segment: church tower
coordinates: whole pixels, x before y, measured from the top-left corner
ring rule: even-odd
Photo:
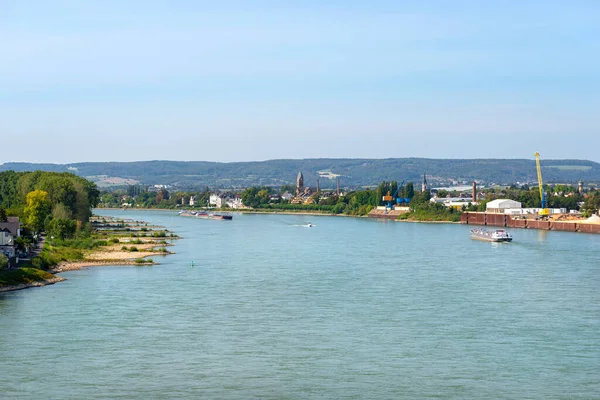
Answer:
[[[304,180],[303,175],[301,171],[300,170],[297,177],[296,186],[296,195],[299,195],[304,192]]]
[[[428,191],[428,184],[426,178],[426,174],[424,173],[423,177],[422,188],[422,192]]]

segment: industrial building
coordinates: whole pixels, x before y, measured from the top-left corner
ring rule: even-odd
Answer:
[[[493,213],[504,213],[508,210],[519,209],[523,208],[520,202],[508,199],[497,199],[492,201],[491,201],[486,204],[486,212]]]

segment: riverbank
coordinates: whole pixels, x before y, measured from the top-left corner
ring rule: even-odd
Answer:
[[[96,266],[146,266],[159,264],[152,257],[163,257],[173,253],[167,249],[178,236],[161,226],[152,226],[142,221],[136,221],[113,217],[92,217],[90,221],[94,227],[94,231],[85,244],[89,246],[83,249],[81,240],[70,241],[66,240],[60,241],[49,240],[40,256],[41,260],[48,265],[47,270],[36,268],[22,268],[0,273],[0,292],[4,292],[48,285],[66,280],[53,274]]]
[[[324,211],[296,210],[284,210],[262,209],[212,209],[211,211],[223,213],[255,214],[278,215],[296,215],[319,216],[347,217],[354,218],[365,218],[369,217],[373,218],[370,214],[364,215],[337,214]],[[397,214],[392,217],[382,217],[379,219],[387,219],[392,221],[401,222],[430,223],[459,223],[458,221],[444,220],[428,220],[412,219],[408,218],[404,219],[399,219],[398,216],[402,214]],[[138,211],[167,211],[178,212],[182,209],[158,208],[98,208],[104,210]]]
[[[52,273],[33,268],[19,268],[21,269],[12,270],[0,273],[0,292],[16,291],[33,287],[41,287],[66,280],[65,278],[53,275]]]

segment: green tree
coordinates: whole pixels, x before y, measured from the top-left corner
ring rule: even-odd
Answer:
[[[295,194],[296,188],[296,186],[295,185],[287,184],[286,185],[282,185],[280,189],[280,194],[283,194],[287,192],[294,194]]]
[[[0,208],[0,222],[7,222],[7,214],[5,209],[1,207]]]
[[[405,197],[411,199],[415,196],[413,195],[415,195],[413,182],[407,182],[405,186]]]
[[[71,210],[69,210],[67,206],[66,207],[63,203],[59,203],[54,206],[54,207],[52,211],[52,218],[57,219],[71,219],[72,215]]]
[[[8,258],[2,253],[0,253],[0,270],[4,270],[8,268]]]
[[[165,188],[161,188],[156,195],[156,204],[158,204],[169,199],[169,193]]]
[[[449,194],[447,190],[441,189],[439,191],[438,189],[437,197],[442,198],[446,198],[448,195]]]
[[[251,207],[255,207],[256,202],[255,204],[256,195],[258,191],[256,187],[250,187],[245,190],[242,194],[242,203],[246,206]]]
[[[257,193],[256,198],[257,205],[266,204],[270,201],[269,200],[270,194],[268,189],[262,189]]]
[[[48,193],[41,190],[35,190],[27,194],[26,199],[26,206],[24,212],[26,224],[35,232],[40,232],[44,227],[45,218],[50,215],[51,205]]]
[[[63,239],[74,238],[77,228],[77,224],[75,220],[69,219],[53,219],[47,224],[46,229],[47,233],[55,238]]]

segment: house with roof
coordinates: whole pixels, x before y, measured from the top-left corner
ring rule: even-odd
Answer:
[[[281,199],[289,202],[294,196],[289,192],[287,191],[281,195]]]
[[[6,255],[10,258],[15,257],[16,253],[16,239],[21,236],[21,225],[18,217],[8,217],[6,222],[0,222],[0,251]]]

